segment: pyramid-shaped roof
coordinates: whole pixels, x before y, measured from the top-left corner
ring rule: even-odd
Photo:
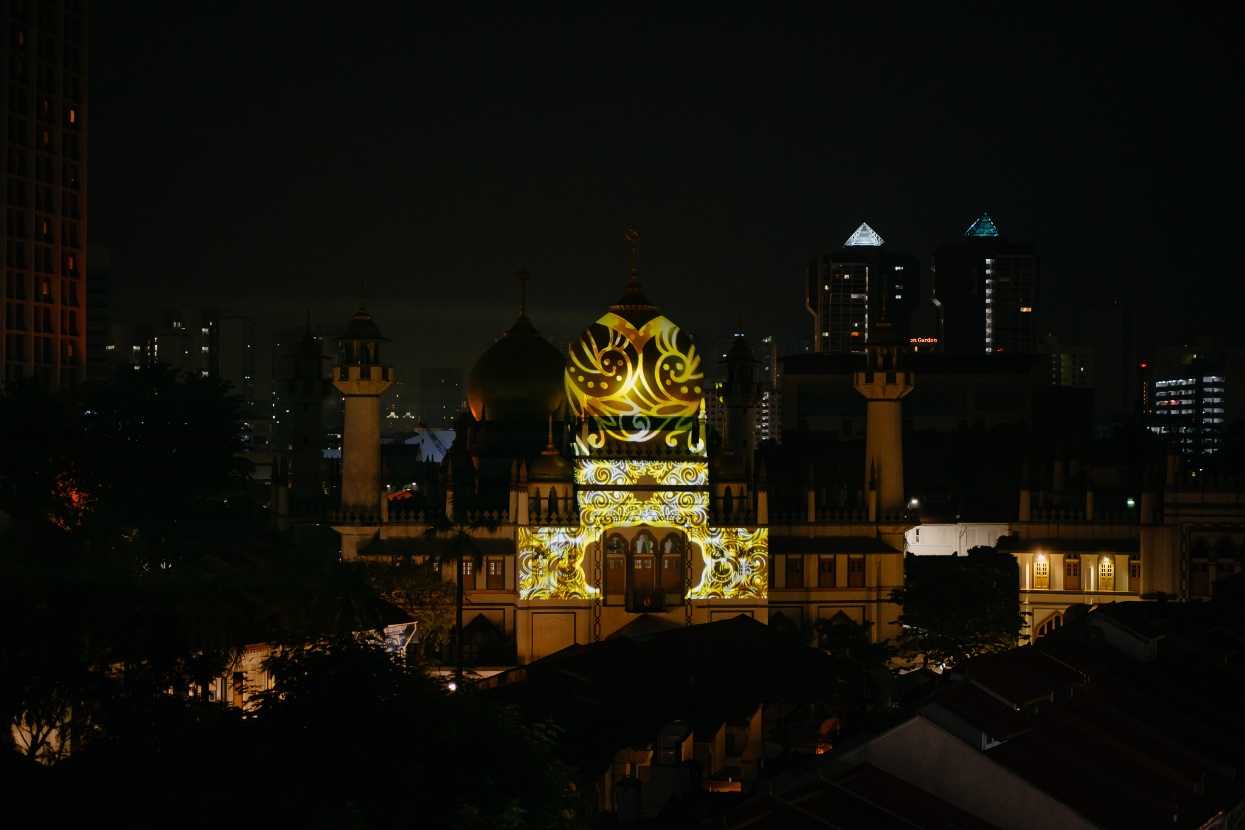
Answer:
[[[1000,234],[992,219],[985,212],[979,218],[972,223],[964,235],[967,237],[999,237]]]
[[[844,242],[844,247],[861,246],[880,246],[884,244],[884,240],[866,223],[862,223],[850,237]]]

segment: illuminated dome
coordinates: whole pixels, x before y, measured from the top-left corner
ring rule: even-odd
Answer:
[[[647,299],[638,281],[634,260],[638,233],[629,228],[627,238],[632,244],[633,266],[624,295],[572,345],[565,369],[565,395],[577,417],[595,418],[597,424],[615,438],[626,441],[646,441],[662,432],[668,436],[691,431],[702,402],[704,378],[698,354],[690,338],[671,321],[658,313],[658,307]]]
[[[564,411],[563,375],[566,356],[542,337],[522,311],[512,327],[477,360],[469,376],[467,387],[468,404],[476,421],[530,421],[539,424],[546,422],[550,414],[560,420]]]

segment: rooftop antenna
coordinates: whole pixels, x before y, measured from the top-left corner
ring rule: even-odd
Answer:
[[[638,243],[641,237],[639,229],[635,225],[630,225],[625,230],[625,238],[630,243],[631,265],[629,280],[629,284],[638,284],[638,255],[637,253]]]
[[[517,273],[520,289],[520,316],[526,316],[526,282],[530,279],[531,275],[529,271],[525,269],[521,269]]]

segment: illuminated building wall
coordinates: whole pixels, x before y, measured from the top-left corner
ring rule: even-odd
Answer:
[[[578,527],[519,527],[518,548],[519,592],[521,599],[590,599],[601,594],[601,587],[593,584],[585,562],[600,562],[609,532],[619,528],[674,528],[686,539],[685,554],[701,558],[697,583],[678,586],[685,599],[765,598],[767,582],[767,530],[709,526],[709,481],[704,434],[704,378],[697,350],[684,333],[667,318],[655,315],[637,325],[614,311],[598,320],[570,350],[565,377],[567,398],[585,426],[576,442],[575,480],[578,490]],[[689,580],[694,568],[681,568]],[[630,571],[637,560],[627,559]]]
[[[5,196],[3,233],[5,256],[1,350],[2,380],[34,376],[51,385],[73,386],[85,379],[86,332],[87,152],[87,2],[72,0],[42,0],[35,2],[5,4],[0,15],[0,44],[7,88],[3,98],[6,126],[4,164]]]

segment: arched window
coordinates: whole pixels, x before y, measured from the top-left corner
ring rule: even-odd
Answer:
[[[1211,550],[1209,542],[1203,537],[1199,537],[1193,539],[1189,547],[1190,554],[1189,571],[1189,591],[1191,596],[1198,597],[1210,597],[1212,577]]]
[[[1214,548],[1215,570],[1215,578],[1219,579],[1237,573],[1236,548],[1232,539],[1225,535],[1217,541]]]
[[[1039,639],[1062,627],[1063,617],[1059,612],[1046,619],[1035,631],[1033,639]]]
[[[621,599],[626,593],[626,541],[622,535],[617,533],[608,534],[604,544],[605,556],[604,569],[605,567],[604,590],[607,597],[613,599]]]
[[[657,566],[657,541],[651,532],[647,530],[640,530],[633,539],[631,547],[632,553],[632,588],[636,590],[650,590],[656,588],[658,583]]]
[[[683,587],[684,561],[683,552],[685,547],[681,533],[669,533],[663,537],[660,546],[660,581],[662,589],[668,592],[681,591]]]

